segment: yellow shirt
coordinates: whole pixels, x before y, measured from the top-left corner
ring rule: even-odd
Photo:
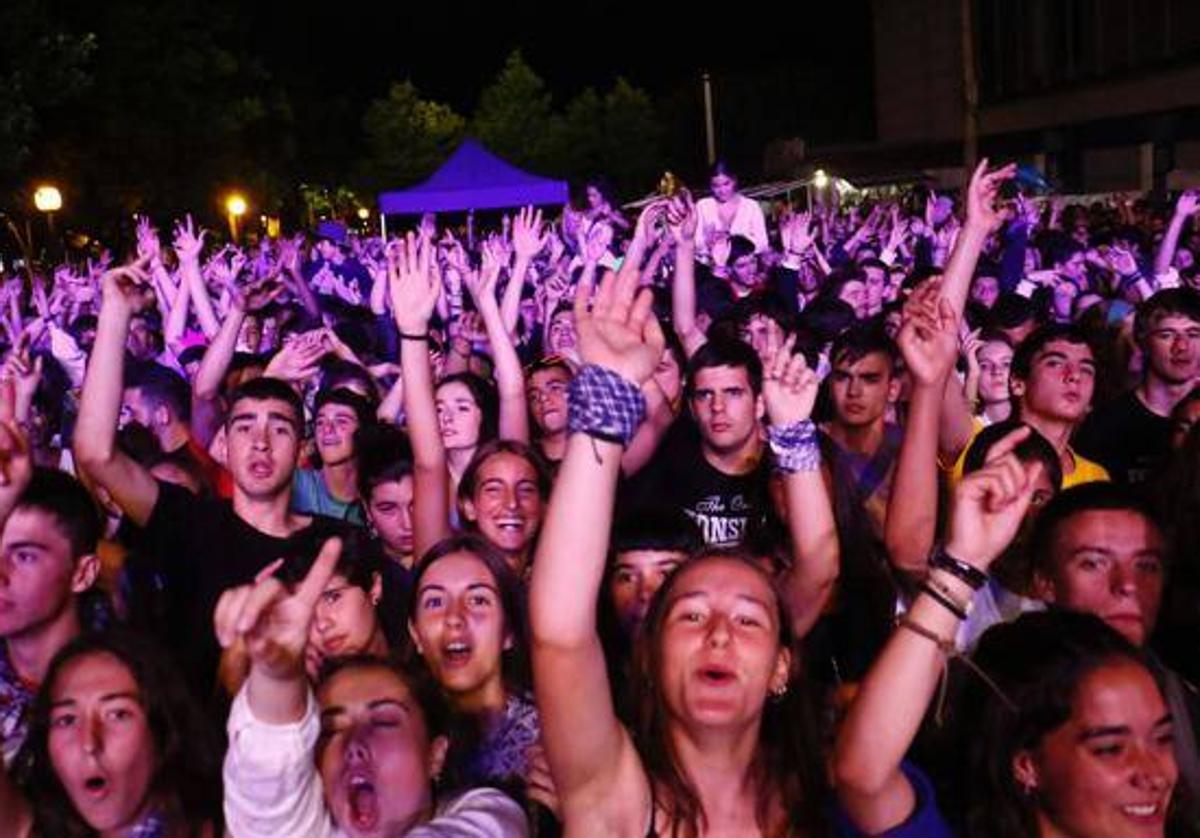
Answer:
[[[1074,463],[1074,468],[1069,474],[1064,471],[1062,489],[1066,489],[1089,482],[1111,481],[1111,477],[1103,466],[1076,453],[1068,446],[1067,451]],[[962,479],[966,454],[984,426],[977,417],[972,417],[973,431],[970,439],[961,451],[949,473],[948,488],[952,491]]]

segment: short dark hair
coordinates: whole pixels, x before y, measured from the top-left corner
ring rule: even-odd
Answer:
[[[977,434],[967,449],[963,466],[964,475],[977,471],[985,465],[987,456],[993,446],[1010,433],[1021,427],[1029,427],[1031,432],[1028,437],[1020,442],[1012,451],[1022,463],[1041,463],[1049,481],[1057,493],[1062,486],[1062,467],[1060,457],[1049,441],[1037,430],[1015,419],[1009,419],[986,427]]]
[[[1137,306],[1134,322],[1134,335],[1139,346],[1144,346],[1145,342],[1158,320],[1167,316],[1182,316],[1200,325],[1200,293],[1188,287],[1179,287],[1160,290]]]
[[[831,366],[846,362],[853,364],[870,354],[883,354],[889,361],[889,372],[894,367],[897,357],[897,350],[894,342],[887,334],[881,322],[871,320],[851,327],[843,332],[834,340],[829,356]]]
[[[730,237],[729,244],[730,249],[727,262],[731,265],[739,259],[749,256],[753,256],[756,252],[756,248],[752,240],[744,236],[735,234]]]
[[[313,409],[314,415],[324,406],[328,404],[337,404],[350,408],[354,412],[361,428],[375,421],[375,411],[373,403],[368,399],[351,390],[344,387],[336,387],[336,388],[320,390],[315,397]]]
[[[317,693],[338,675],[360,669],[382,669],[391,673],[401,680],[413,695],[420,709],[426,730],[430,739],[447,734],[451,721],[451,711],[444,693],[423,662],[415,660],[403,660],[397,657],[385,658],[367,654],[328,658],[320,669],[316,680],[315,689]]]
[[[667,506],[645,506],[631,510],[620,518],[615,525],[611,543],[611,551],[615,556],[635,550],[657,550],[681,552],[690,555],[700,550],[703,545],[703,537],[693,520],[677,507]]]
[[[1061,528],[1077,515],[1094,511],[1127,511],[1140,516],[1162,536],[1166,531],[1158,514],[1148,500],[1132,489],[1124,485],[1105,481],[1095,481],[1074,486],[1059,493],[1041,512],[1034,527],[1030,542],[1030,550],[1035,570],[1048,574],[1052,572],[1054,563],[1053,548]]]
[[[1010,329],[1019,327],[1038,317],[1036,308],[1030,304],[1030,300],[1016,293],[1007,292],[1000,294],[990,310],[988,318],[991,326],[997,329]]]
[[[357,475],[359,495],[363,503],[369,503],[372,491],[381,484],[398,481],[413,474],[413,455],[410,442],[407,436],[392,424],[372,423],[357,430],[353,444],[357,459]]]
[[[1074,345],[1082,345],[1088,347],[1094,355],[1094,349],[1087,335],[1076,324],[1047,323],[1037,328],[1026,337],[1015,349],[1010,371],[1011,377],[1024,381],[1028,379],[1034,358],[1045,346],[1054,341],[1061,341]]]
[[[183,422],[189,422],[191,417],[191,389],[186,379],[174,370],[154,362],[128,364],[125,374],[124,387],[137,390],[152,408],[166,407],[175,418]]]
[[[689,360],[686,369],[686,388],[690,398],[694,391],[696,375],[704,369],[726,366],[745,369],[749,378],[752,392],[756,395],[761,392],[763,371],[761,360],[753,348],[741,340],[725,338],[718,338],[707,342],[696,351]]]
[[[304,420],[304,411],[303,402],[292,386],[282,380],[271,377],[261,376],[242,382],[231,393],[229,399],[229,409],[226,422],[235,414],[233,409],[238,402],[244,400],[260,401],[275,400],[284,402],[292,408],[294,416],[294,423],[298,433],[302,431]]]
[[[79,481],[67,473],[55,469],[39,467],[34,470],[31,481],[19,497],[15,507],[33,509],[44,512],[53,518],[60,532],[69,542],[73,559],[94,553],[102,533],[102,524],[98,510],[91,496]]]

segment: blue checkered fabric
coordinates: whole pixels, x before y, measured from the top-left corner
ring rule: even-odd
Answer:
[[[573,378],[570,386],[568,425],[570,433],[579,433],[627,446],[646,415],[646,400],[638,386],[606,368],[590,364],[584,366]]]
[[[786,474],[816,471],[820,466],[820,453],[815,424],[810,420],[804,420],[788,426],[768,428],[768,442],[773,455],[774,467],[777,472]]]

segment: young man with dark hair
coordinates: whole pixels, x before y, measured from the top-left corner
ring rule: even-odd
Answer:
[[[556,467],[565,453],[568,434],[567,396],[573,374],[570,366],[564,358],[551,356],[537,361],[526,370],[526,393],[528,401],[535,446],[551,465]]]
[[[297,514],[290,510],[292,482],[302,433],[303,406],[292,386],[272,378],[256,378],[242,384],[231,394],[226,419],[227,463],[234,485],[232,502],[199,499],[180,487],[159,481],[118,448],[115,441],[121,398],[123,347],[130,320],[146,299],[146,276],[134,265],[111,270],[102,277],[102,299],[95,345],[84,384],[74,439],[74,456],[83,475],[105,489],[130,522],[142,528],[142,545],[160,564],[174,618],[171,634],[196,685],[207,693],[213,679],[218,652],[211,628],[212,610],[222,590],[250,582],[261,569],[279,557],[288,560],[313,555],[327,537],[344,531],[337,521]]]
[[[1177,404],[1194,386],[1200,373],[1200,294],[1188,287],[1161,290],[1139,305],[1134,320],[1134,338],[1143,355],[1143,376],[1137,387],[1098,409],[1084,422],[1075,439],[1078,450],[1101,463],[1118,482],[1142,484],[1165,462],[1170,450],[1171,414]]]
[[[25,442],[10,428],[4,428],[3,466],[8,480],[0,489],[0,730],[0,747],[5,765],[10,764],[26,735],[29,708],[55,654],[84,630],[77,603],[80,595],[94,584],[100,568],[95,549],[102,530],[98,512],[89,494],[75,479],[62,472],[46,469],[33,469]]]
[[[138,363],[130,366],[126,372],[121,405],[121,427],[130,421],[137,422],[153,434],[163,454],[172,459],[184,459],[190,461],[209,484],[207,488],[223,497],[231,497],[232,485],[228,472],[215,461],[191,433],[192,396],[188,382],[174,370],[157,363]]]
[[[718,338],[702,344],[691,357],[686,368],[686,397],[697,434],[676,434],[639,476],[638,495],[683,511],[696,523],[706,544],[713,546],[739,546],[764,523],[768,507],[767,472],[761,422],[765,410],[761,397],[763,368],[755,349],[737,339]]]
[[[320,463],[319,468],[297,468],[293,478],[291,508],[296,513],[321,515],[349,522],[357,526],[365,526],[359,501],[357,474],[356,441],[358,431],[374,422],[374,405],[370,400],[345,387],[339,386],[318,392],[314,404],[313,434]]]
[[[901,428],[887,421],[888,412],[899,396],[900,380],[895,370],[897,355],[895,345],[878,324],[863,324],[850,329],[835,340],[830,351],[831,370],[827,382],[832,415],[822,428],[821,443],[829,481],[833,486],[834,506],[841,531],[845,535],[848,528],[869,530],[858,534],[874,541],[882,538],[887,501],[902,437]]]
[[[1076,326],[1064,324],[1046,324],[1035,330],[1014,351],[1010,371],[1010,386],[1015,408],[1014,418],[1033,427],[1054,446],[1062,461],[1063,489],[1093,481],[1106,481],[1111,478],[1103,466],[1077,453],[1071,446],[1072,436],[1090,410],[1095,386],[1096,366],[1092,349],[1086,337]],[[972,440],[966,439],[959,451],[950,477],[954,483],[961,479],[964,455]]]
[[[631,511],[616,522],[610,548],[612,556],[607,586],[618,625],[627,640],[631,641],[646,615],[654,595],[668,577],[703,545],[700,532],[689,518],[679,510],[659,507],[644,507]]]

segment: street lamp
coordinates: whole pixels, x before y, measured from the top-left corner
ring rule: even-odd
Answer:
[[[49,234],[53,240],[54,234],[54,225],[53,216],[55,212],[61,210],[63,203],[61,191],[56,187],[48,184],[41,184],[35,190],[33,198],[36,209],[46,214]]]
[[[823,169],[819,169],[814,173],[813,184],[819,189],[824,189],[828,184],[828,177]]]
[[[246,199],[240,193],[234,192],[229,195],[226,200],[225,205],[227,211],[231,237],[235,242],[238,238],[238,224],[240,217],[246,213],[248,206]]]

